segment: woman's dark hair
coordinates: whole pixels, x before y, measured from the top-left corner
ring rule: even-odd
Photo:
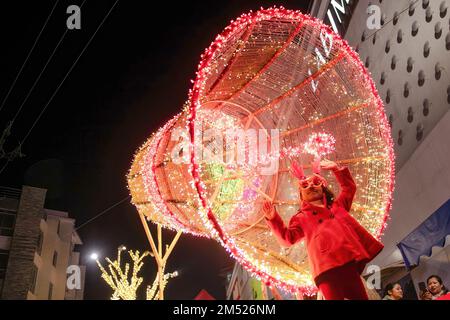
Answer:
[[[324,194],[325,194],[327,203],[327,208],[330,209],[332,205],[335,198],[334,194],[329,188],[322,185],[322,189]],[[300,199],[302,199],[303,200],[301,196],[301,191],[300,193]]]
[[[384,296],[386,296],[390,295],[389,292],[390,290],[391,292],[396,284],[397,284],[401,285],[397,282],[395,283],[388,283],[385,287],[384,292]]]
[[[430,275],[427,279],[427,285],[428,285],[429,280],[433,278],[435,278],[442,286],[442,290],[443,290],[445,294],[449,292],[448,291],[444,284],[443,283],[443,282],[440,276],[436,275]]]
[[[334,194],[328,187],[322,186],[324,192],[326,197],[327,205],[328,208],[332,208],[331,207],[335,198]]]

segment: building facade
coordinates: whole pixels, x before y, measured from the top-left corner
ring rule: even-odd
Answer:
[[[226,300],[293,300],[298,298],[293,295],[277,289],[271,289],[255,278],[250,275],[240,264],[236,263],[229,277],[226,295]]]
[[[267,288],[261,285],[261,282],[256,279],[251,277],[249,273],[240,265],[237,262],[234,267],[233,271],[229,280],[229,284],[227,290],[226,296],[227,300],[260,300],[267,296]]]
[[[0,298],[18,300],[62,300],[83,299],[85,267],[79,265],[79,253],[74,251],[76,245],[83,244],[74,228],[75,220],[68,217],[68,213],[64,212],[46,209],[45,202],[46,190],[27,186],[20,189],[0,187]]]
[[[433,249],[433,259],[424,259],[418,267],[408,272],[404,267],[402,256],[396,245],[399,242],[450,198],[450,147],[447,140],[450,135],[450,27],[449,1],[439,0],[400,0],[396,1],[376,0],[341,0],[337,1],[315,0],[311,12],[331,26],[359,53],[361,59],[371,74],[379,93],[385,104],[385,111],[391,127],[396,159],[396,178],[393,204],[388,225],[381,240],[385,244],[385,248],[371,263],[386,271],[384,282],[402,281],[409,286],[407,278],[411,279],[417,293],[419,282],[425,281],[427,274],[440,274],[446,284],[450,279],[449,257],[450,246]],[[379,26],[374,28],[373,22],[379,22]]]

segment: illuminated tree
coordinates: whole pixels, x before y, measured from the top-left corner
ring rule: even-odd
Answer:
[[[104,259],[108,262],[107,268],[103,267],[97,258],[96,260],[97,264],[103,274],[101,276],[109,286],[113,289],[112,300],[136,300],[137,296],[137,291],[144,279],[139,273],[144,265],[143,259],[149,255],[155,258],[158,268],[158,270],[152,285],[147,286],[146,295],[147,300],[164,300],[164,291],[169,279],[178,276],[178,272],[164,273],[167,260],[182,232],[178,232],[168,247],[166,244],[166,251],[163,256],[162,247],[162,236],[161,227],[158,225],[158,250],[155,246],[149,228],[148,233],[152,240],[153,245],[152,248],[153,253],[146,251],[141,254],[138,250],[135,251],[131,250],[127,251],[132,262],[131,273],[130,272],[130,263],[121,264],[121,253],[127,249],[123,246],[118,248],[117,259],[113,261],[109,258]]]

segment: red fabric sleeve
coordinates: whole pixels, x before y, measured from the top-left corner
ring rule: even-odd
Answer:
[[[338,197],[335,201],[338,206],[344,207],[348,211],[350,211],[353,199],[356,192],[356,185],[354,181],[348,168],[346,167],[341,167],[343,168],[332,170],[339,184],[341,189],[340,193]]]
[[[294,215],[291,219],[287,228],[282,219],[275,209],[275,217],[270,220],[266,219],[269,226],[279,241],[282,246],[288,247],[294,244],[299,241],[304,237],[304,233],[299,222],[298,218]]]

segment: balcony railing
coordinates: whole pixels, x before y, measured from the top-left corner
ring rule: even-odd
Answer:
[[[4,198],[17,199],[17,200],[20,199],[21,191],[21,189],[13,188],[8,187],[0,186],[0,199]]]

